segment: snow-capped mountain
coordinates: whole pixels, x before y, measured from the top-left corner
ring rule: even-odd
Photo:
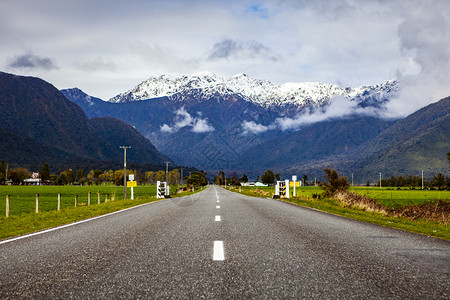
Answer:
[[[320,106],[325,105],[335,96],[342,96],[359,103],[383,101],[393,96],[398,90],[398,81],[391,80],[375,86],[363,86],[355,88],[342,88],[334,84],[311,82],[287,83],[280,85],[275,85],[266,80],[255,79],[243,74],[239,74],[226,79],[209,72],[205,72],[187,76],[176,77],[165,75],[157,77],[152,77],[126,92],[113,97],[109,101],[115,103],[119,103],[144,100],[161,97],[167,97],[172,100],[181,101],[185,99],[192,99],[192,95],[198,100],[211,98],[218,95],[223,96],[237,94],[244,99],[265,108],[290,106],[288,107]]]

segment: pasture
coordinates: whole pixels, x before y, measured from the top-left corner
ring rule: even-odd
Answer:
[[[35,212],[36,194],[39,194],[39,212],[43,212],[57,210],[58,193],[61,193],[61,209],[70,208],[75,206],[75,195],[78,195],[77,206],[87,206],[88,202],[88,193],[91,192],[91,205],[95,205],[99,202],[97,192],[100,192],[100,201],[104,204],[107,194],[109,201],[123,200],[123,187],[110,185],[101,185],[99,186],[0,186],[0,216],[5,216],[6,212],[6,195],[10,194],[10,216],[27,214]],[[149,197],[156,196],[156,185],[147,185],[134,188],[134,199]],[[131,195],[131,188],[127,188],[127,198],[130,199]]]
[[[393,209],[409,205],[417,205],[432,201],[439,200],[450,201],[450,191],[440,190],[435,190],[407,189],[406,188],[400,189],[396,188],[362,187],[354,187],[349,190],[376,200],[379,203]]]
[[[302,187],[296,189],[297,197],[283,200],[289,202],[302,206],[308,207],[358,220],[409,231],[450,240],[450,230],[447,223],[442,223],[432,220],[428,220],[417,218],[395,217],[372,211],[367,211],[354,207],[350,207],[343,205],[338,200],[319,197],[313,197],[313,195],[321,195],[323,190],[319,187]],[[399,209],[403,207],[409,207],[437,200],[450,201],[450,191],[426,190],[415,190],[391,188],[367,187],[351,187],[350,192],[361,194],[376,200],[376,202],[393,209]],[[241,187],[241,193],[251,196],[262,197],[272,197],[275,191],[274,187]],[[231,189],[234,191],[239,191],[239,187]]]
[[[416,189],[412,190],[404,188],[405,189],[400,189],[389,187],[351,187],[348,191],[367,196],[375,200],[379,203],[393,209],[409,205],[417,205],[436,200],[450,201],[450,191],[440,190],[424,190]],[[271,197],[275,192],[275,187],[242,187],[241,189],[243,194],[251,195],[252,196],[259,195],[263,197]],[[322,195],[322,190],[320,187],[310,186],[304,187],[296,188],[296,192],[297,198],[313,198],[313,194]],[[293,189],[290,188],[291,199],[292,197]]]

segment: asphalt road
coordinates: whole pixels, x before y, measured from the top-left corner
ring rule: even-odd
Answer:
[[[41,298],[52,299],[244,299],[450,299],[450,243],[442,240],[359,222],[274,200],[245,197],[214,186],[193,196],[163,200],[72,226],[0,244],[0,299]]]

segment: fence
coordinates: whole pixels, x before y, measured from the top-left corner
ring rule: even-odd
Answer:
[[[14,199],[11,198],[11,195],[7,194],[6,197],[5,214],[7,218],[10,216],[11,208],[11,204],[14,204]],[[88,191],[87,198],[87,203],[78,203],[78,194],[75,195],[73,203],[74,207],[87,205],[90,206],[91,204],[92,193]],[[62,194],[58,193],[55,197],[55,205],[57,211],[61,210],[61,204]],[[39,203],[40,197],[39,193],[35,193],[35,213],[39,213],[40,209]],[[100,191],[97,191],[97,199],[96,203],[99,204],[101,203],[101,195]],[[103,202],[108,202],[110,198],[108,193],[106,193]],[[18,203],[18,210],[23,212],[23,203]],[[48,208],[48,203],[47,203],[45,211],[53,210]]]

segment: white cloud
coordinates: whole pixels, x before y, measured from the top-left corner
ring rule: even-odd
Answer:
[[[242,123],[243,133],[244,134],[248,134],[250,133],[255,134],[259,134],[275,128],[272,126],[267,126],[260,124],[255,123],[257,122],[251,121],[245,121]]]
[[[168,133],[172,133],[177,131],[182,128],[187,126],[192,127],[192,131],[196,133],[204,133],[214,131],[214,127],[208,124],[207,118],[203,119],[201,117],[201,112],[197,112],[198,117],[193,117],[186,111],[184,107],[182,107],[175,112],[176,117],[174,125],[170,126],[164,123],[160,128],[161,132]]]
[[[285,130],[296,129],[302,126],[314,123],[323,121],[328,119],[332,119],[345,117],[352,114],[357,113],[357,103],[349,100],[343,97],[336,97],[332,99],[330,104],[325,110],[319,109],[313,112],[310,111],[306,113],[301,114],[294,118],[278,118],[275,122],[281,130]]]
[[[285,118],[278,118],[271,124],[267,126],[253,122],[255,121],[244,121],[242,124],[243,134],[251,133],[258,134],[274,129],[289,130],[295,130],[303,126],[327,120],[334,119],[345,118],[353,115],[357,115],[380,116],[384,113],[383,109],[372,107],[360,107],[357,102],[351,101],[344,97],[339,96],[332,99],[330,105],[325,108],[322,108],[311,111],[311,110],[304,112],[293,118],[283,117]]]
[[[168,126],[167,124],[163,124],[160,128],[161,131],[165,133],[172,133],[174,131],[172,127]]]
[[[210,132],[214,131],[214,127],[213,127],[207,123],[207,120],[205,119],[196,118],[194,123],[193,126],[192,131],[196,133],[203,133]]]
[[[405,19],[398,29],[398,34],[400,39],[402,52],[416,68],[417,74],[399,71],[398,78],[402,86],[398,97],[391,100],[386,106],[385,117],[403,117],[415,111],[428,104],[439,100],[450,95],[450,87],[449,83],[450,73],[450,20],[446,14],[450,9],[448,1],[437,1],[434,6],[425,1],[423,2],[416,2],[408,9],[404,11]]]

